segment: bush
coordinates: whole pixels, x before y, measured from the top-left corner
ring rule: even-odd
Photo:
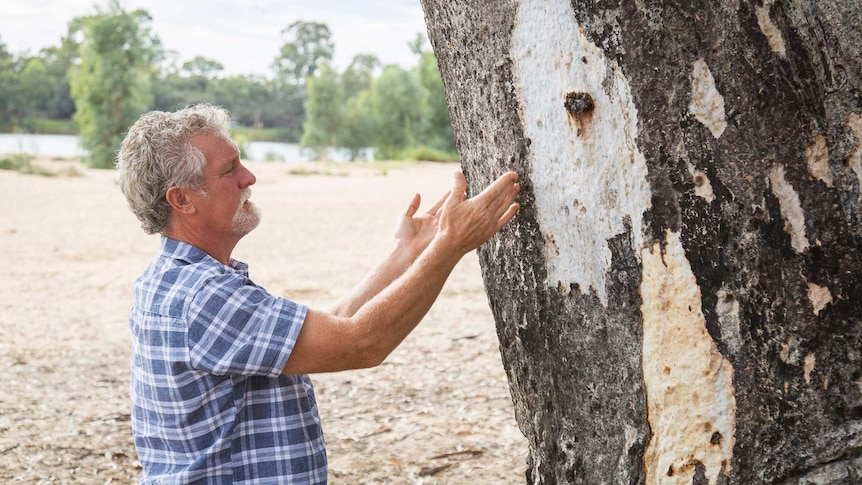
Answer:
[[[420,146],[405,150],[402,157],[409,160],[440,162],[459,162],[460,158],[457,152],[451,152],[435,149],[425,146]]]
[[[54,173],[41,167],[32,164],[32,156],[24,154],[19,154],[15,155],[12,155],[7,158],[0,159],[0,170],[7,170],[16,171],[23,174],[39,175],[44,176],[54,176]]]
[[[253,128],[236,125],[231,127],[231,133],[232,137],[245,137],[246,140],[251,141],[292,142],[296,141],[290,134],[288,129],[283,127],[265,128]]]
[[[72,120],[56,120],[41,118],[31,119],[29,125],[30,131],[34,133],[47,134],[55,134],[78,135],[78,125]]]

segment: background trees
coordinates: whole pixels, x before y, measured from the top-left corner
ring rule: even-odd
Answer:
[[[76,105],[75,121],[79,124],[82,145],[90,152],[86,159],[92,167],[107,168],[113,166],[116,152],[127,129],[150,104],[152,96],[149,88],[148,69],[157,53],[153,47],[157,44],[146,27],[150,17],[143,11],[127,12],[122,10],[116,1],[111,3],[108,11],[83,20],[84,39],[80,48],[80,64],[73,66],[70,72],[71,93]]]
[[[374,145],[381,158],[395,158],[406,148],[413,145],[421,128],[422,106],[423,95],[416,72],[403,69],[397,66],[386,66],[380,76],[376,78],[370,89],[370,112],[373,113],[372,122],[375,132]]]
[[[327,64],[321,64],[317,74],[308,78],[307,95],[304,106],[305,114],[301,146],[311,149],[315,152],[316,159],[320,160],[326,157],[325,150],[330,147],[341,146],[340,140],[344,123],[343,89],[338,74]]]
[[[52,132],[75,130],[74,124],[62,122],[74,117],[84,145],[89,149],[93,166],[109,166],[117,143],[127,126],[145,110],[174,110],[195,102],[210,102],[227,107],[237,125],[261,130],[247,132],[271,140],[298,142],[318,158],[334,155],[334,150],[350,159],[372,156],[379,158],[420,157],[445,160],[457,160],[445,99],[435,59],[421,33],[411,45],[418,61],[415,67],[383,66],[373,54],[359,54],[342,73],[330,64],[335,47],[326,23],[297,21],[282,30],[284,42],[272,65],[272,76],[226,74],[219,62],[203,57],[180,61],[149,29],[150,18],[146,11],[125,12],[115,0],[107,10],[71,20],[60,44],[33,55],[14,55],[0,43],[0,130]]]
[[[273,64],[273,94],[276,104],[283,107],[284,113],[274,121],[286,129],[292,139],[300,138],[303,128],[305,113],[304,105],[307,94],[307,77],[314,75],[321,63],[331,62],[334,49],[329,28],[324,23],[296,21],[282,31],[285,42]]]
[[[14,56],[6,49],[5,45],[0,38],[0,116],[4,120],[9,120],[16,116],[14,101],[16,98],[16,92],[19,88],[19,82],[15,75],[16,68]]]

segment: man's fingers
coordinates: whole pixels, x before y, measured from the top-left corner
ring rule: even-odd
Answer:
[[[497,232],[501,229],[515,216],[520,209],[520,204],[514,203],[509,205],[507,209],[503,214],[497,221]]]
[[[478,195],[474,198],[481,199],[488,204],[492,204],[497,200],[507,196],[508,192],[512,187],[512,186],[517,184],[518,176],[515,172],[507,172],[501,176]]]
[[[497,218],[501,217],[509,208],[520,192],[520,184],[515,183],[508,191],[503,192],[499,198],[493,202],[496,206],[494,208],[495,214]]]
[[[420,205],[421,201],[421,197],[417,192],[413,197],[410,203],[403,214],[407,217],[412,217],[417,211]]]

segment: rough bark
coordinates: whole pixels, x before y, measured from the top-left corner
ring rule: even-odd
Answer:
[[[442,73],[454,132],[471,191],[484,186],[505,170],[518,170],[523,181],[522,211],[513,224],[478,250],[520,428],[530,442],[526,483],[818,483],[862,483],[862,58],[862,3],[858,0],[730,1],[497,0],[422,0],[431,41]]]

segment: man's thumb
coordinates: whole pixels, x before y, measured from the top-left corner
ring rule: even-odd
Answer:
[[[466,178],[462,172],[459,171],[454,173],[453,187],[450,193],[448,202],[451,203],[455,202],[459,203],[464,201],[466,197]]]

